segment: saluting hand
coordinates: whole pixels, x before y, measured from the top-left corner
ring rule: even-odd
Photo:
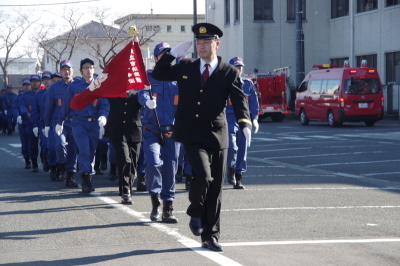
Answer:
[[[192,43],[192,41],[186,41],[182,42],[170,50],[170,54],[176,58],[182,56],[183,56],[189,53],[188,49],[191,47]]]

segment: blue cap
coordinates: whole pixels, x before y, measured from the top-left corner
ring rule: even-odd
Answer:
[[[84,58],[86,59],[82,59],[80,62],[80,67],[81,69],[83,65],[88,62],[89,63],[92,65],[94,65],[94,64],[93,60],[92,60],[88,58]]]
[[[183,56],[177,57],[176,60],[176,64],[180,63],[181,60],[185,58],[187,58],[187,56],[185,55]]]
[[[75,80],[79,80],[83,77],[79,76],[76,76],[72,79]]]
[[[36,80],[41,81],[41,77],[39,75],[35,74],[33,76],[32,74],[30,78],[31,82],[32,80]]]
[[[229,64],[233,65],[234,66],[244,66],[244,64],[242,58],[238,57],[236,57],[232,58],[229,62]]]
[[[73,67],[73,65],[71,61],[69,60],[62,60],[60,63],[60,69],[61,69],[65,66],[67,66],[71,68]]]
[[[19,93],[22,92],[26,91],[25,90],[21,88],[21,89],[18,90]]]
[[[42,79],[47,78],[51,79],[52,73],[49,71],[44,71],[42,74]]]
[[[22,81],[22,85],[26,85],[24,84],[30,85],[30,79],[28,78],[24,78]]]
[[[10,84],[6,86],[6,89],[12,89],[13,88],[12,85],[10,85]]]
[[[154,57],[158,56],[162,51],[166,49],[171,48],[169,44],[165,42],[164,42],[157,44],[154,49]]]
[[[4,87],[0,90],[3,92],[7,90],[6,87]]]
[[[62,78],[61,74],[58,72],[54,72],[51,76],[51,78],[55,77],[59,77]]]

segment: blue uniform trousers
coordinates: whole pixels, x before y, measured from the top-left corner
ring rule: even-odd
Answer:
[[[137,170],[138,174],[145,174],[145,161],[143,149],[143,141],[142,144],[140,148],[140,151],[137,165]]]
[[[116,153],[114,147],[113,148],[111,141],[109,144],[109,163],[111,164],[115,164],[115,165],[117,164]]]
[[[42,158],[42,163],[44,163],[43,158],[47,158],[48,151],[47,146],[47,139],[43,133],[43,127],[39,126],[38,128],[39,134],[39,141],[41,149],[40,154],[41,160]]]
[[[27,126],[26,127],[26,131],[28,139],[28,146],[29,155],[30,159],[37,159],[39,151],[38,144],[38,137],[35,136],[33,132],[33,123],[29,120],[27,121],[26,122]]]
[[[52,124],[49,130],[48,134],[47,143],[46,141],[47,147],[47,161],[50,166],[55,166],[57,165],[56,156],[55,146],[56,144],[56,137],[58,137],[55,132],[54,129],[53,124]]]
[[[227,157],[227,166],[230,167],[234,167],[237,161],[237,154],[238,150],[237,141],[236,142],[239,129],[238,124],[229,122],[228,124],[229,144],[228,152]]]
[[[20,124],[18,124],[18,128],[21,144],[21,154],[25,157],[29,157],[29,153],[28,149],[29,149],[28,137],[26,128],[26,124],[24,123]]]
[[[109,145],[109,140],[108,138],[103,136],[102,139],[99,139],[98,142],[96,149],[95,156],[95,161],[100,162],[103,154],[107,154],[108,153]]]
[[[178,165],[183,167],[183,174],[186,175],[192,175],[192,167],[190,164],[186,154],[184,150],[184,144],[181,143],[181,145],[180,149]]]
[[[8,112],[6,116],[7,130],[9,131],[14,130],[14,126],[13,119],[12,110],[10,109],[6,111]]]
[[[57,120],[53,120],[53,132],[55,140],[56,146],[55,144],[56,161],[58,164],[65,163],[66,165],[67,172],[76,172],[77,145],[72,132],[71,122],[67,120],[64,122],[62,134],[59,137],[55,132],[55,128],[57,124]]]
[[[93,164],[95,157],[95,152],[97,147],[99,136],[99,130],[100,128],[97,120],[91,121],[86,121],[75,117],[72,121],[72,128],[73,136],[75,140],[78,151],[78,172],[81,174],[86,173],[93,174]]]
[[[177,166],[179,153],[180,143],[176,142],[171,138],[166,138],[164,144],[160,146],[159,139],[159,134],[152,131],[144,131],[143,134],[144,138],[143,142],[143,146],[145,165],[146,184],[150,195],[160,194],[160,199],[167,201],[173,201],[175,197],[175,175],[177,170]]]
[[[241,174],[245,172],[247,168],[247,161],[246,163],[247,151],[246,140],[237,123],[228,122],[229,138],[229,145],[227,159],[227,167],[235,167],[235,173],[241,173]]]

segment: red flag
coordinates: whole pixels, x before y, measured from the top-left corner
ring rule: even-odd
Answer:
[[[86,107],[90,103],[94,100],[100,98],[108,98],[127,97],[126,91],[132,89],[143,89],[145,85],[149,86],[150,84],[148,80],[143,61],[139,43],[131,41],[128,45],[115,56],[107,65],[101,74],[97,78],[93,80],[89,87],[96,88],[92,91],[87,89],[73,97],[70,104],[70,108],[79,111]]]

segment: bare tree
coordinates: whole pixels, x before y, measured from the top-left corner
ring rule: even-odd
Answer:
[[[4,58],[0,58],[0,66],[3,72],[3,77],[5,85],[9,84],[8,83],[8,66],[17,59],[22,57],[25,55],[21,52],[17,52],[13,54],[13,50],[24,35],[30,27],[36,23],[39,19],[32,15],[33,12],[29,13],[25,13],[15,10],[10,13],[2,11],[0,11],[0,53],[4,54]]]
[[[79,22],[84,14],[77,9],[71,8],[63,8],[64,12],[60,17],[62,18],[64,23],[58,24],[53,21],[47,24],[42,24],[38,27],[36,31],[31,37],[44,51],[44,54],[52,58],[55,62],[55,68],[57,72],[59,64],[62,59],[71,59],[72,56],[76,49],[78,49],[79,32],[77,31]],[[63,34],[54,37],[54,32],[64,32]],[[66,28],[68,30],[65,33]]]

